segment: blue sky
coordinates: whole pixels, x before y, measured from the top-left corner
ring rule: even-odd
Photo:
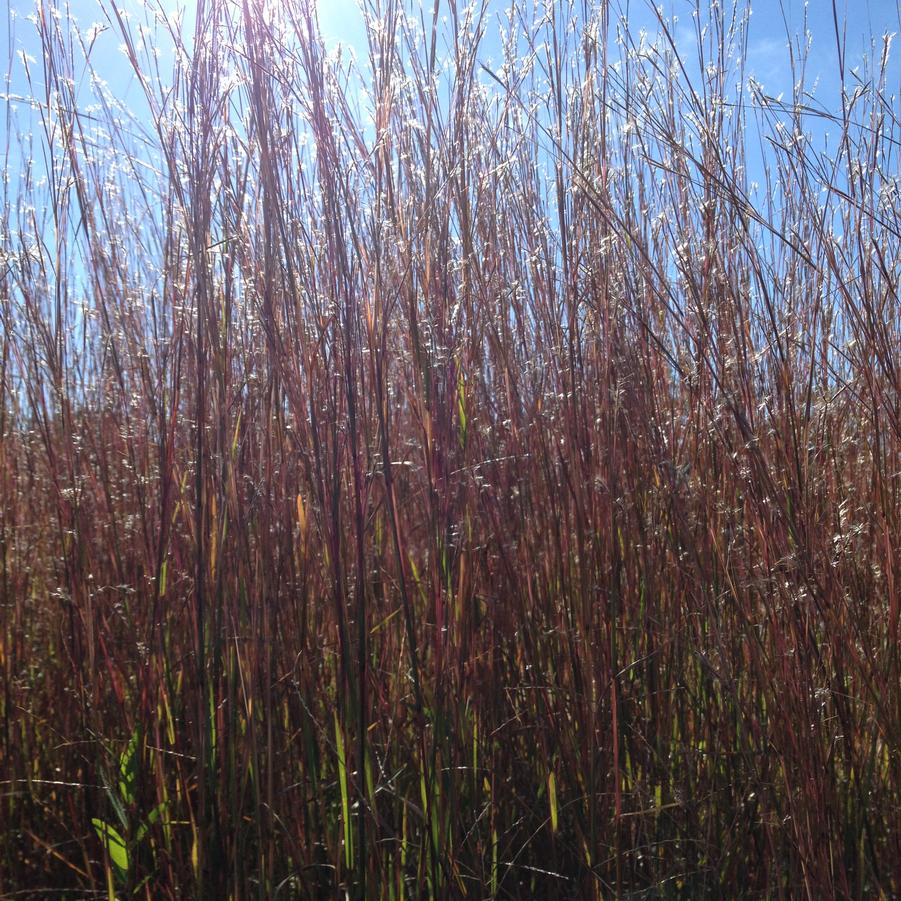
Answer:
[[[792,82],[786,47],[787,36],[800,34],[806,22],[813,42],[808,65],[808,87],[816,83],[816,101],[835,111],[839,108],[839,70],[832,0],[753,0],[746,71],[764,85],[768,95],[791,97]],[[36,29],[27,17],[34,13],[34,0],[11,0],[9,15],[0,15],[0,48],[9,49],[10,78],[7,90],[17,107],[16,116],[21,130],[28,129],[28,103],[14,100],[28,97],[30,90],[20,55],[39,61],[40,53]],[[840,20],[844,20],[847,67],[850,71],[867,52],[871,39],[880,45],[883,33],[901,33],[901,0],[836,0]],[[146,109],[140,89],[122,52],[115,28],[97,33],[90,56],[99,75],[107,81],[113,94],[139,116]],[[320,26],[329,45],[345,44],[365,57],[365,32],[355,0],[318,0]],[[653,35],[658,29],[646,0],[611,0],[612,8],[628,16],[630,32],[636,36],[642,28]],[[83,34],[95,23],[106,24],[105,0],[70,0],[70,9]],[[663,0],[664,15],[679,15],[676,37],[686,46],[694,46],[691,28],[692,0]],[[507,4],[501,0],[489,0],[488,30],[482,47],[484,63],[499,55],[498,25]],[[898,95],[901,84],[901,41],[896,41],[890,70],[889,93]],[[194,0],[149,0],[151,7],[159,2],[168,13],[185,6],[185,22],[192,22]],[[119,0],[119,7],[133,10],[135,27],[144,17],[138,0]],[[39,100],[44,79],[38,62],[32,64],[32,83]],[[821,139],[828,126],[824,121],[810,120],[808,124],[816,140]],[[0,147],[6,146],[6,116],[0,116]],[[13,170],[21,163],[14,150],[9,166]],[[428,0],[426,17],[430,15],[432,2]],[[167,69],[164,49],[161,69]]]
[[[786,33],[798,33],[804,25],[805,15],[813,40],[810,75],[819,79],[825,94],[835,90],[838,70],[832,0],[753,0],[748,59],[749,69],[773,94],[790,89],[790,78],[786,65]],[[866,49],[870,36],[901,32],[901,0],[837,0],[839,17],[847,21],[847,50],[849,61],[859,59]],[[342,42],[363,53],[365,49],[363,22],[354,0],[318,0],[320,26],[330,45]],[[0,20],[0,47],[9,47],[11,34],[15,50],[23,50],[37,59],[38,43],[34,27],[24,19],[34,11],[34,0],[11,0],[10,9],[14,22],[4,15]],[[98,36],[92,56],[99,70],[124,93],[130,91],[128,66],[118,50],[119,41],[112,30]],[[628,14],[631,30],[636,33],[640,28],[656,31],[645,0],[614,0],[614,7]],[[70,0],[70,9],[83,30],[95,22],[106,23],[101,0]],[[680,17],[686,35],[693,3],[688,0],[665,0],[664,11]],[[16,61],[13,66],[11,93],[25,93],[27,89],[21,65]],[[189,22],[194,0],[162,0],[162,8],[172,10],[185,5]],[[489,20],[498,20],[507,4],[501,0],[489,0]],[[489,28],[484,48],[486,58],[497,49],[496,28]],[[119,0],[119,5],[140,15],[137,0]],[[892,68],[895,81],[901,80],[901,53],[896,52],[897,60]]]

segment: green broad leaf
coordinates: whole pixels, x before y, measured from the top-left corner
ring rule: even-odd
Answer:
[[[118,820],[124,832],[129,832],[130,817],[120,793],[120,790],[113,786],[104,774],[103,780],[106,793],[109,800]]]
[[[132,735],[125,750],[120,757],[119,764],[119,792],[124,802],[129,805],[135,803],[138,766],[138,753],[140,741],[137,728]]]
[[[127,877],[129,866],[129,858],[126,843],[121,834],[109,824],[97,818],[93,818],[91,822],[105,848],[111,862],[115,868],[119,878],[124,881]]]
[[[135,838],[135,843],[140,843],[146,835],[149,829],[159,818],[162,812],[167,807],[167,803],[163,802],[153,809],[146,818],[145,822],[140,825],[136,831]]]

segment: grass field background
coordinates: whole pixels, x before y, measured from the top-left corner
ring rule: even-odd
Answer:
[[[826,99],[808,90],[803,36],[784,51],[793,91],[777,100],[749,75],[746,8],[718,2],[641,36],[609,5],[513,3],[503,34],[485,9],[439,3],[415,14],[392,0],[368,4],[366,57],[326,51],[311,8],[300,2],[206,1],[180,27],[170,14],[125,15],[109,0],[102,26],[117,37],[138,93],[127,103],[92,68],[93,34],[44,2],[32,23],[40,48],[23,60],[33,131],[7,99],[0,276],[0,896],[144,898],[888,898],[901,896],[901,605],[901,347],[898,87],[886,39],[853,60],[843,37],[859,23],[835,19],[837,89]],[[496,54],[488,67],[481,46],[489,30]]]

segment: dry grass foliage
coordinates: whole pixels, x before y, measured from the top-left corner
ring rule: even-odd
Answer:
[[[17,126],[10,101],[0,244],[0,894],[167,898],[647,898],[884,898],[901,896],[901,710],[899,644],[901,497],[899,102],[887,84],[887,43],[853,72],[842,54],[842,93],[828,109],[806,92],[804,47],[786,53],[796,92],[777,102],[746,74],[747,10],[701,3],[693,44],[661,18],[656,38],[636,35],[609,5],[516,2],[502,20],[501,59],[484,65],[494,14],[452,2],[413,12],[394,0],[367,0],[368,60],[328,53],[304,0],[200,0],[195,24],[148,12],[145,22],[104,1],[143,96],[130,110],[92,74],[92,40],[48,0],[40,0],[35,21],[43,58],[28,62],[35,132]],[[828,119],[828,146],[806,134]]]

